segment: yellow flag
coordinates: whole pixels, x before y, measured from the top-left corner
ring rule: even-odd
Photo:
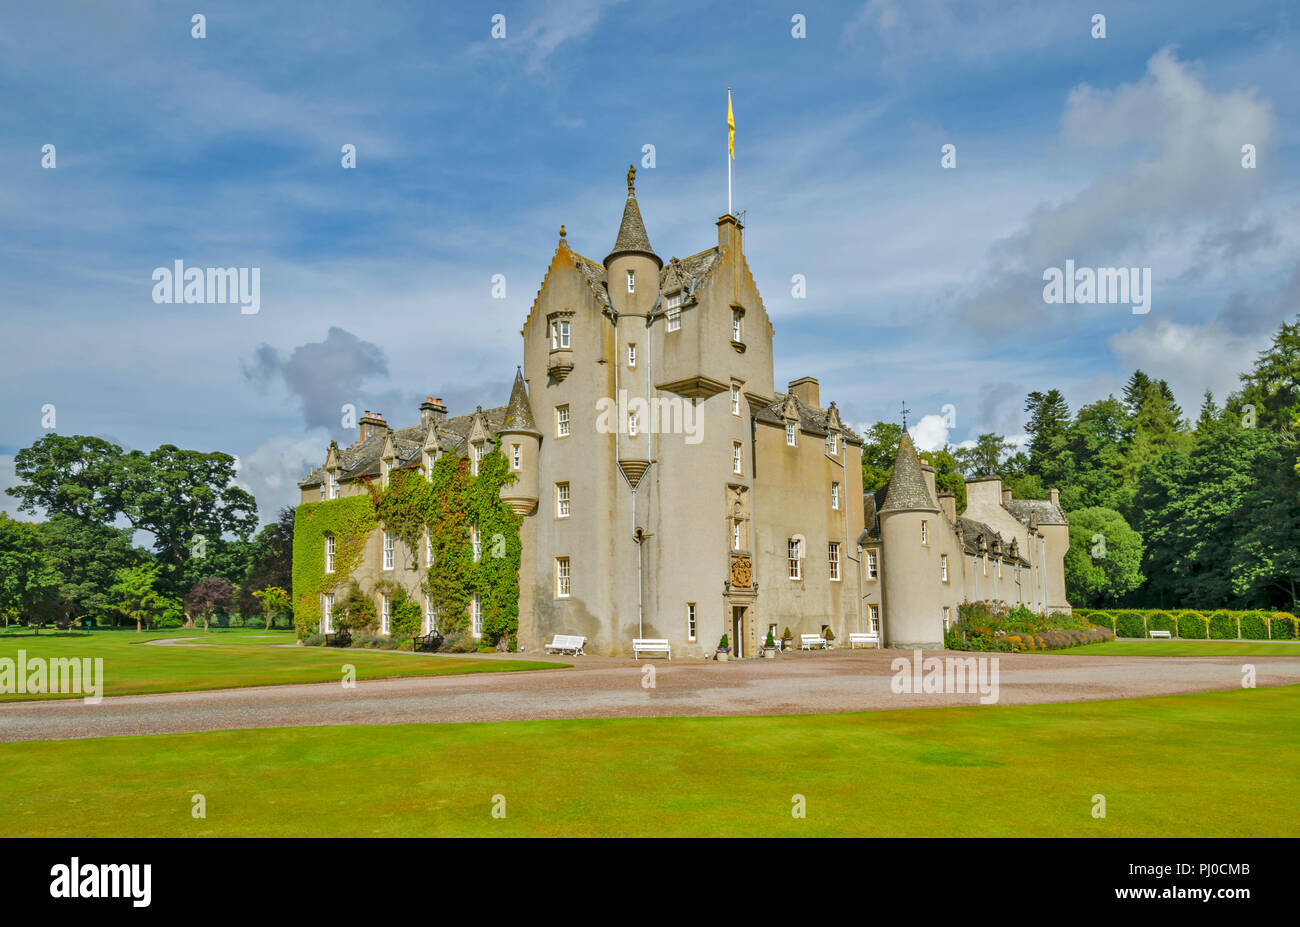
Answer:
[[[728,107],[727,120],[729,135],[729,150],[730,156],[733,161],[735,157],[734,150],[735,125],[731,97],[731,92],[729,87],[728,92]]]

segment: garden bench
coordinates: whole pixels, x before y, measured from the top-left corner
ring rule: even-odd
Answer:
[[[1170,630],[1151,630],[1149,633],[1149,637],[1153,639],[1172,639]]]
[[[552,642],[544,647],[547,653],[559,653],[570,652],[574,655],[584,655],[585,640],[584,636],[556,634],[553,638]]]
[[[829,647],[829,642],[819,634],[800,634],[801,644],[801,649],[808,650],[814,647],[820,647],[824,649]]]
[[[879,638],[878,634],[863,632],[852,632],[849,634],[850,648],[853,649],[859,644],[868,645],[873,644],[879,649]]]
[[[643,652],[650,653],[665,653],[670,661],[671,659],[671,649],[668,639],[633,639],[634,659],[639,659],[639,654]]]
[[[436,651],[442,644],[444,637],[436,629],[432,629],[428,635],[413,637],[413,650],[417,652],[420,651]]]
[[[325,636],[325,645],[336,647],[349,647],[352,641],[352,637],[349,631],[345,629],[334,633],[327,633]]]

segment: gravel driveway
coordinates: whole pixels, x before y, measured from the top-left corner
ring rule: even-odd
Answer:
[[[423,723],[610,717],[693,716],[823,713],[979,704],[980,694],[896,694],[891,691],[891,659],[912,654],[899,651],[834,651],[829,653],[788,654],[772,660],[728,662],[641,661],[595,657],[573,657],[574,669],[359,681],[352,690],[335,683],[247,688],[105,698],[96,706],[74,699],[0,703],[0,741],[58,739],[312,725]],[[999,653],[999,705],[1129,698],[1240,688],[1245,662],[1255,666],[1258,687],[1300,683],[1300,659],[1284,657],[1231,658],[1111,657]],[[654,688],[643,687],[645,666],[654,667]],[[513,659],[515,655],[481,656],[481,659]],[[934,652],[930,656],[979,656]]]

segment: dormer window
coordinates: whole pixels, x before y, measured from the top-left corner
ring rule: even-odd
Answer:
[[[635,272],[630,270],[627,273],[627,293],[635,293]]]
[[[833,432],[827,435],[826,442],[826,453],[832,456],[837,456],[839,451],[838,448],[838,435]]]
[[[337,499],[339,496],[339,481],[336,473],[331,473],[327,475],[328,488],[329,486],[328,499]]]
[[[669,308],[667,315],[667,331],[672,332],[680,331],[681,324],[680,320],[681,314],[680,308]]]
[[[567,320],[556,320],[551,323],[550,328],[552,346],[552,350],[566,350],[571,347],[570,334],[570,322]]]
[[[472,475],[478,476],[481,462],[486,454],[486,444],[480,443],[473,446]]]

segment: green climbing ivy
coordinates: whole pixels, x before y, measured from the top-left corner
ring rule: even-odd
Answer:
[[[368,535],[378,525],[373,504],[368,494],[299,505],[295,515],[293,554],[293,587],[296,597],[294,605],[294,624],[300,637],[317,632],[321,619],[321,595],[339,589],[349,578],[360,563]],[[334,571],[325,574],[325,538],[331,535],[335,538]]]

